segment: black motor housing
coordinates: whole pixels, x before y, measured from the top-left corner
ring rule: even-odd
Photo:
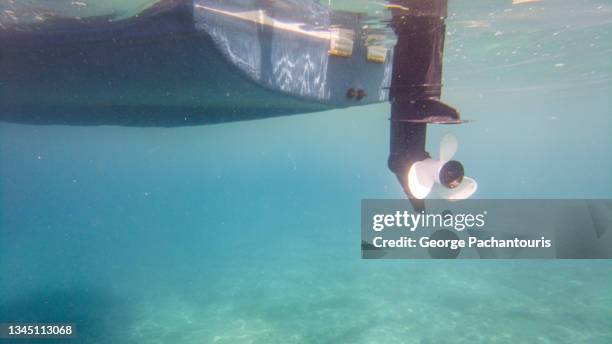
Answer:
[[[390,25],[398,37],[394,52],[393,74],[390,88],[391,118],[389,167],[396,175],[413,204],[419,210],[425,209],[423,202],[412,197],[408,188],[407,173],[412,164],[430,157],[429,153],[425,150],[427,123],[460,123],[458,111],[440,102],[444,41],[446,29],[445,20],[447,13],[447,0],[401,0],[394,2],[392,9],[393,16]]]

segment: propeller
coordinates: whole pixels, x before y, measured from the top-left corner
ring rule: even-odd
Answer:
[[[433,189],[436,194],[441,198],[449,200],[461,200],[469,198],[477,189],[477,184],[474,179],[464,176],[464,169],[461,163],[452,159],[458,149],[458,142],[455,136],[451,134],[446,134],[441,140],[440,145],[439,160],[435,160],[430,158],[414,163],[410,168],[408,175],[408,184],[411,194],[418,199],[423,199],[429,195]]]

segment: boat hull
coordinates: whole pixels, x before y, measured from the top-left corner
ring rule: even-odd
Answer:
[[[366,60],[366,47],[361,40],[355,44],[351,56],[340,57],[329,55],[329,40],[233,17],[229,8],[210,10],[209,1],[171,2],[131,18],[113,23],[98,19],[83,23],[68,19],[59,25],[63,30],[16,31],[0,33],[0,120],[36,124],[161,126],[176,126],[210,124],[313,112],[386,101],[391,66],[389,62],[373,63]],[[358,16],[344,14],[339,16],[328,11],[327,15],[359,30]],[[350,96],[350,89],[362,91],[363,97]]]

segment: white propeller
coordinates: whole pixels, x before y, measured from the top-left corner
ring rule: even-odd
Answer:
[[[442,138],[440,143],[439,158],[442,161],[450,161],[456,153],[458,149],[458,143],[457,139],[454,135],[449,133]]]
[[[458,142],[455,136],[451,134],[446,134],[442,139],[440,143],[439,160],[435,160],[430,158],[414,163],[411,167],[408,174],[408,184],[410,191],[415,198],[422,199],[428,196],[434,188],[440,198],[451,200],[461,200],[469,198],[477,189],[477,182],[473,179],[463,175],[463,166],[457,161],[451,160],[458,149]]]

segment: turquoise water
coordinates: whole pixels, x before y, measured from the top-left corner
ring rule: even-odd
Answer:
[[[77,323],[80,343],[612,343],[612,263],[605,261],[367,261],[360,259],[359,211],[361,198],[403,198],[393,175],[387,170],[389,105],[377,105],[259,121],[184,128],[146,128],[35,126],[0,123],[0,321],[67,321]],[[457,127],[432,127],[427,142],[433,152],[441,136],[451,130],[461,143],[458,157],[479,184],[478,198],[612,198],[612,135],[612,1],[544,1],[513,6],[510,1],[451,1],[445,60],[444,100],[475,122]],[[331,3],[335,6],[359,8],[357,2]],[[364,1],[370,12],[376,14],[378,4]]]

